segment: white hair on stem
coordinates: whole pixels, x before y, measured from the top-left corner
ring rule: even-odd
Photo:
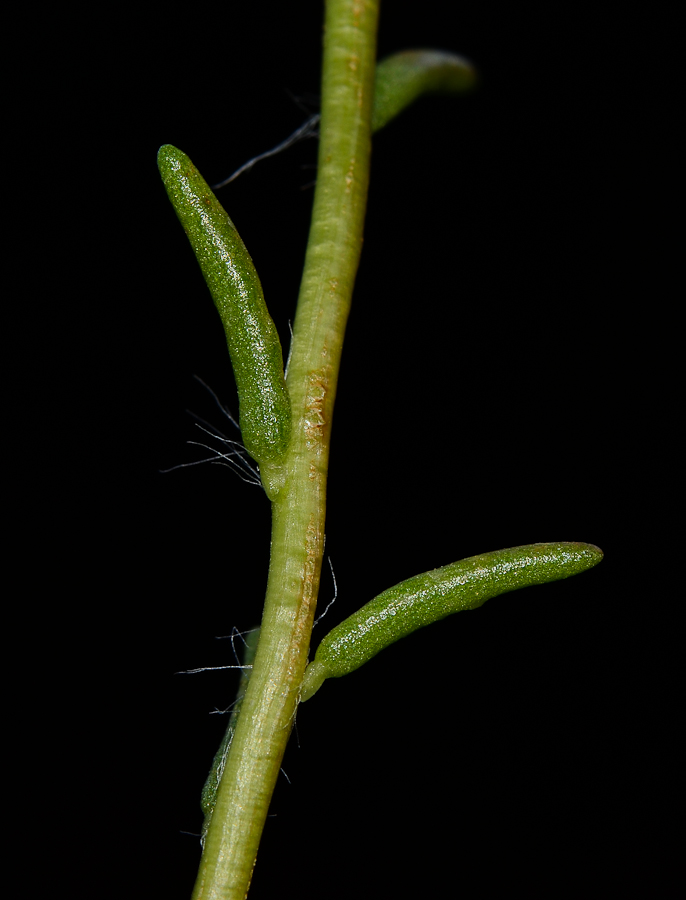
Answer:
[[[225,435],[205,420],[190,410],[186,410],[195,420],[195,426],[223,446],[225,452],[206,443],[197,441],[187,441],[187,445],[200,447],[210,452],[212,456],[186,463],[182,463],[160,471],[162,475],[179,469],[207,463],[226,466],[231,469],[246,483],[262,487],[262,483],[257,466],[252,462],[244,446],[240,441],[231,439]],[[209,393],[222,413],[236,430],[240,430],[238,424],[228,407],[221,403],[216,394],[198,375],[193,376]]]
[[[274,147],[250,159],[224,180],[211,186],[214,191],[227,185],[238,177],[251,169],[257,162],[282,152],[301,140],[308,137],[317,136],[317,128],[320,118],[320,114],[315,114],[295,130],[291,135]]]
[[[334,586],[334,595],[327,605],[322,613],[314,620],[313,627],[315,627],[324,617],[335,602],[338,594],[337,588],[337,584],[333,567],[330,556],[326,556],[328,561]]]

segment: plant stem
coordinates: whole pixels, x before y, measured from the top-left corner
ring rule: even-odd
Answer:
[[[369,175],[370,135],[379,0],[327,0],[326,6],[318,178],[304,272],[295,321],[292,352],[287,381],[292,403],[293,431],[285,463],[285,483],[272,502],[272,539],[269,576],[258,650],[217,797],[193,896],[197,900],[245,900],[268,808],[292,725],[307,657],[318,590],[324,543],[325,499],[332,415],[344,333],[360,254]]]

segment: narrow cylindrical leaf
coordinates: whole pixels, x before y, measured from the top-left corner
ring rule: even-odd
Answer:
[[[278,463],[288,447],[291,423],[290,401],[284,378],[282,351],[277,331],[266,306],[260,282],[252,260],[233,223],[203,178],[187,156],[172,145],[164,145],[158,152],[158,165],[170,199],[190,241],[223,323],[238,391],[239,405],[239,422],[245,447],[258,463]]]
[[[453,613],[478,607],[492,597],[521,588],[566,578],[595,566],[603,557],[602,551],[594,545],[582,543],[559,542],[527,545],[479,555],[413,577],[384,591],[331,631],[320,643],[313,661],[306,670],[301,692],[301,701],[308,700],[328,677],[340,677],[357,669],[384,648],[400,638]]]

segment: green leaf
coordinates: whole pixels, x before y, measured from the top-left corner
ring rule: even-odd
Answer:
[[[301,702],[309,699],[319,688],[326,678],[343,676],[355,670],[392,643],[418,629],[456,612],[476,608],[492,597],[521,588],[566,578],[595,566],[603,557],[602,551],[594,545],[582,543],[559,542],[527,545],[479,555],[413,577],[384,591],[331,631],[320,643],[313,662],[306,669],[301,691]]]
[[[476,82],[476,73],[470,62],[455,54],[434,50],[417,49],[403,51],[385,58],[377,64],[374,101],[372,116],[372,132],[377,132],[420,96],[429,93],[459,93],[471,89]]]
[[[192,246],[224,326],[239,397],[239,420],[244,446],[259,464],[265,483],[265,464],[278,463],[283,458],[289,443],[291,424],[291,404],[284,377],[282,350],[276,328],[267,308],[258,276],[251,258],[232,221],[189,158],[181,151],[170,145],[163,145],[158,152],[158,165],[170,199]]]

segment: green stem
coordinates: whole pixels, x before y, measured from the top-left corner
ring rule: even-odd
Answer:
[[[245,900],[268,808],[295,715],[308,649],[319,584],[324,542],[325,501],[331,422],[344,333],[360,254],[369,175],[370,135],[379,0],[328,0],[326,6],[318,176],[311,228],[294,330],[293,345],[287,381],[292,403],[293,431],[285,462],[286,482],[272,504],[272,546],[264,613],[256,658],[217,796],[193,896],[197,900]]]

